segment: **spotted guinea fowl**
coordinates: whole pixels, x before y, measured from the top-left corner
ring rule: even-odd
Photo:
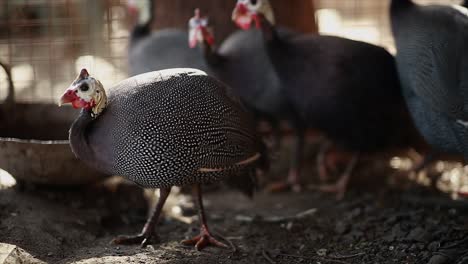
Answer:
[[[274,15],[268,0],[239,0],[233,12],[233,19],[240,28],[249,29],[253,21],[262,31],[266,50],[283,84],[285,94],[308,125],[321,131],[342,150],[354,154],[339,180],[333,185],[321,186],[321,190],[337,192],[340,199],[343,195],[352,170],[361,154],[372,154],[394,150],[407,150],[420,139],[412,123],[401,94],[398,77],[393,56],[383,48],[366,43],[333,36],[324,36],[315,34],[294,36],[289,38],[284,38],[278,34],[274,24]]]
[[[392,0],[390,8],[392,28],[396,43],[397,51],[396,60],[405,98],[415,123],[420,132],[434,149],[441,154],[453,154],[463,155],[464,159],[468,161],[468,53],[465,48],[468,43],[468,11],[458,6],[444,6],[438,5],[420,6],[409,0]]]
[[[154,233],[154,228],[162,208],[172,186],[194,185],[194,193],[199,209],[201,225],[200,235],[182,243],[195,245],[197,249],[201,249],[207,245],[226,246],[212,237],[206,223],[201,195],[201,184],[219,181],[226,178],[241,178],[247,186],[253,187],[252,170],[256,163],[262,160],[261,150],[255,135],[255,130],[249,117],[237,100],[223,84],[201,71],[193,69],[174,69],[151,72],[129,78],[106,90],[99,81],[91,77],[84,68],[61,98],[61,103],[70,103],[76,108],[82,108],[81,113],[72,125],[70,131],[70,142],[73,152],[83,161],[99,170],[114,175],[121,175],[143,187],[160,188],[160,198],[152,214],[140,234],[136,236],[115,238],[114,242],[120,244],[141,243],[143,247],[148,244]]]
[[[137,21],[131,33],[128,54],[129,72],[130,76],[152,71],[160,70],[170,68],[188,67],[208,71],[201,52],[194,51],[187,47],[188,38],[186,31],[172,28],[160,30],[152,33],[151,26],[154,20],[154,13],[155,0],[129,0],[128,5],[130,13],[136,14]]]
[[[279,147],[280,136],[279,127],[281,121],[287,120],[295,131],[295,143],[293,149],[288,180],[285,186],[275,184],[269,187],[274,190],[286,187],[299,188],[299,174],[300,164],[304,142],[304,128],[298,116],[282,93],[279,79],[264,49],[261,33],[255,30],[244,31],[240,30],[233,33],[217,48],[214,47],[215,41],[208,23],[208,18],[200,16],[200,9],[195,9],[195,15],[189,21],[189,40],[192,46],[200,45],[211,74],[230,86],[243,102],[255,115],[257,120],[265,120],[269,122],[273,129],[274,138],[273,151]],[[285,37],[294,34],[291,30],[281,29],[280,34]]]

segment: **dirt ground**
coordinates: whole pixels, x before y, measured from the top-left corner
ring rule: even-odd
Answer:
[[[464,200],[451,200],[447,194],[414,184],[394,185],[387,175],[392,173],[384,170],[371,170],[363,174],[362,168],[358,174],[368,176],[351,184],[350,190],[342,201],[336,201],[333,195],[307,190],[300,193],[284,193],[272,194],[261,191],[251,200],[236,192],[223,187],[207,189],[204,198],[210,226],[219,239],[230,245],[230,250],[210,247],[200,252],[191,247],[180,245],[181,240],[197,234],[198,224],[190,197],[182,192],[173,192],[166,206],[166,213],[158,227],[160,242],[143,249],[137,246],[116,246],[109,243],[116,235],[138,233],[145,222],[147,203],[142,191],[137,186],[121,181],[79,188],[28,188],[21,190],[10,188],[0,190],[0,242],[12,245],[0,251],[0,261],[9,252],[11,258],[4,263],[112,263],[260,263],[337,263],[342,264],[365,263],[468,263],[468,202]]]

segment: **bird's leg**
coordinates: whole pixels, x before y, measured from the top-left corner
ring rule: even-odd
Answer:
[[[303,157],[303,153],[305,137],[304,129],[297,128],[293,146],[292,148],[291,163],[287,179],[286,181],[274,183],[267,187],[267,190],[271,192],[276,192],[283,191],[286,189],[291,189],[296,192],[301,191],[302,187],[300,183],[300,171],[302,163]]]
[[[320,182],[324,183],[324,182],[328,181],[329,177],[327,165],[326,160],[326,156],[331,146],[331,142],[327,140],[321,144],[319,152],[317,156],[317,165]]]
[[[163,207],[168,196],[172,188],[160,188],[160,196],[158,201],[156,205],[153,209],[151,214],[144,226],[140,234],[135,236],[120,236],[114,239],[113,242],[115,244],[129,245],[134,244],[141,244],[141,247],[145,247],[149,244],[152,237],[157,236],[154,232],[155,225],[157,223]]]
[[[347,165],[344,172],[342,174],[336,183],[329,185],[323,185],[319,187],[319,190],[326,192],[332,192],[336,193],[336,196],[337,200],[341,200],[344,196],[350,177],[359,159],[359,153],[355,153],[357,154],[354,154],[351,160]]]
[[[276,153],[280,151],[281,143],[281,128],[279,122],[276,120],[272,119],[269,121],[271,126],[272,132],[272,142],[271,149],[273,153]]]
[[[299,128],[296,132],[296,136],[294,144],[292,151],[293,151],[292,156],[291,165],[287,179],[287,183],[293,191],[299,192],[301,190],[300,179],[300,171],[303,159],[304,144],[305,138],[305,134],[304,130]]]
[[[193,194],[196,201],[197,208],[199,213],[199,220],[201,224],[200,234],[191,239],[185,240],[180,243],[187,245],[194,245],[197,250],[201,250],[210,244],[216,246],[220,247],[227,248],[227,245],[215,239],[211,234],[207,226],[205,214],[202,200],[201,187],[198,183],[193,188]]]

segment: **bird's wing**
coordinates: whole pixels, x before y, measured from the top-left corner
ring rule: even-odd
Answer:
[[[235,129],[226,129],[224,134],[214,145],[213,142],[204,146],[202,152],[205,154],[201,157],[198,170],[201,172],[211,172],[227,170],[234,168],[249,166],[260,158],[260,153],[255,151],[254,141],[250,135],[244,134],[239,130]]]
[[[451,34],[447,34],[446,29],[438,29],[446,32],[432,31],[425,40],[426,50],[418,50],[416,60],[417,64],[410,67],[412,78],[412,88],[417,95],[424,101],[435,109],[455,119],[468,120],[468,112],[463,108],[467,99],[466,94],[462,91],[466,88],[464,84],[464,76],[467,72],[463,73],[464,69],[463,64],[464,54],[468,55],[463,46],[464,43],[462,34],[456,34],[457,32]]]

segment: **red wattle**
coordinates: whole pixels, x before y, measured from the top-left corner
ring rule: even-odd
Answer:
[[[242,3],[238,3],[236,7],[236,10],[239,15],[247,15],[248,13],[248,9],[245,4]]]
[[[195,48],[197,45],[197,40],[193,38],[189,40],[189,47],[191,48]]]
[[[214,39],[213,35],[206,29],[207,28],[202,27],[200,29],[203,35],[203,37],[205,40],[209,45],[213,45],[215,40]]]
[[[253,14],[252,17],[255,22],[255,24],[257,29],[261,29],[261,23],[260,18],[257,14]]]
[[[249,23],[243,22],[242,23],[240,18],[236,18],[235,22],[237,25],[239,27],[244,30],[246,30],[250,29],[251,25],[251,20]]]
[[[81,108],[89,110],[90,109],[95,106],[95,104],[94,100],[89,101],[91,102],[86,102],[85,100],[81,99],[77,99],[71,102],[71,103],[73,107],[74,108],[76,109]]]

